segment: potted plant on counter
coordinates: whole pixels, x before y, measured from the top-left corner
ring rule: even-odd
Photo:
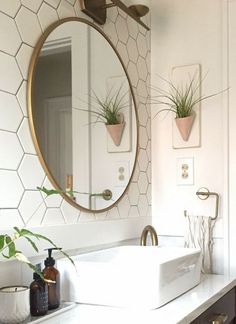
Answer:
[[[17,248],[17,241],[24,240],[35,252],[40,253],[36,243],[40,241],[45,241],[62,253],[62,255],[66,257],[74,264],[73,260],[71,259],[69,255],[59,248],[56,245],[51,239],[38,233],[35,233],[25,228],[19,228],[15,226],[12,234],[6,233],[0,235],[0,258],[7,260],[15,259],[26,264],[44,280],[47,281],[43,276],[36,266],[34,266],[24,253]],[[13,286],[9,286],[0,288],[0,323],[18,323],[24,321],[28,317],[30,313],[29,300],[29,287],[25,286],[20,286],[17,285]],[[43,191],[48,195],[55,194],[59,193],[55,190],[48,190],[44,188],[37,188]]]
[[[175,121],[181,135],[184,141],[188,141],[188,140],[194,120],[195,116],[195,108],[197,104],[220,93],[220,92],[206,96],[202,96],[200,93],[200,88],[202,83],[204,79],[200,79],[193,76],[192,78],[190,77],[188,82],[179,86],[176,85],[171,81],[161,78],[165,82],[169,88],[168,90],[164,90],[159,88],[153,88],[153,90],[157,92],[157,95],[151,98],[151,103],[156,104],[160,104],[166,107],[158,111],[154,117],[161,112],[167,111],[175,114]]]

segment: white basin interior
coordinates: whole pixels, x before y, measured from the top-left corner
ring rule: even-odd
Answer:
[[[57,261],[57,265],[61,275],[61,292],[63,300],[83,303],[121,307],[141,307],[150,309],[154,309],[159,307],[195,286],[200,282],[201,258],[201,253],[199,249],[178,248],[172,247],[140,246],[122,246],[79,255],[73,258],[76,265],[76,270],[67,259],[62,259]]]

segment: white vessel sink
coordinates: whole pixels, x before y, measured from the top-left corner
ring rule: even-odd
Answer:
[[[79,255],[73,258],[76,265],[77,271],[67,259],[62,259],[57,261],[57,266],[61,274],[61,292],[63,300],[89,304],[106,305],[120,307],[140,307],[148,309],[154,309],[159,307],[195,286],[200,282],[201,254],[199,249],[149,246],[122,246]]]

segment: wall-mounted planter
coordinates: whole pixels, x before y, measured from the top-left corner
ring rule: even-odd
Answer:
[[[123,123],[112,125],[106,125],[107,130],[111,137],[115,145],[118,146],[120,145],[124,129],[125,125],[125,122],[121,122]]]
[[[190,135],[194,120],[195,116],[196,115],[193,115],[189,116],[181,118],[175,118],[175,121],[182,138],[184,141],[188,141]]]

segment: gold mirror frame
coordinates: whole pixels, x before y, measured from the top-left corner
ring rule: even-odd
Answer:
[[[132,180],[137,161],[138,150],[139,144],[139,130],[137,110],[137,106],[135,98],[134,93],[128,73],[120,55],[115,47],[105,33],[92,23],[82,18],[70,17],[59,20],[48,27],[38,41],[32,55],[29,67],[28,75],[27,98],[27,106],[29,121],[30,129],[34,145],[41,164],[49,180],[52,184],[56,190],[61,190],[59,185],[53,176],[43,156],[39,143],[35,128],[33,116],[33,87],[35,75],[36,66],[39,58],[40,52],[42,48],[45,41],[52,31],[56,28],[64,23],[68,22],[75,21],[89,25],[102,35],[106,40],[114,51],[118,58],[122,66],[124,71],[127,78],[130,89],[133,102],[133,107],[135,111],[135,116],[137,131],[137,139],[136,143],[135,156],[133,168],[127,185],[120,197],[113,203],[109,206],[105,208],[96,210],[86,208],[78,204],[74,201],[65,193],[60,193],[63,198],[71,205],[80,210],[85,212],[96,213],[101,213],[109,210],[115,206],[123,197],[126,193]]]

